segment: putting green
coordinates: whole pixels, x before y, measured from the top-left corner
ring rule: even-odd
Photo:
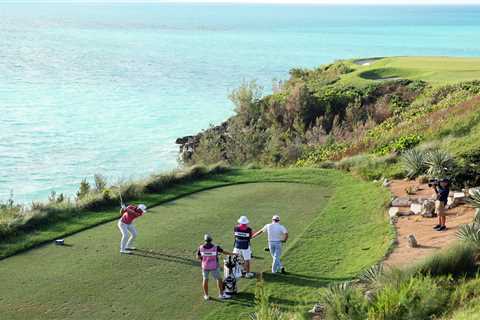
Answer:
[[[340,173],[331,173],[317,179],[325,184],[308,184],[277,182],[241,184],[196,193],[151,209],[147,216],[138,219],[136,223],[139,235],[136,245],[140,249],[132,256],[121,256],[118,252],[120,235],[115,222],[108,223],[66,238],[66,246],[47,245],[0,261],[0,313],[2,319],[180,319],[224,318],[233,312],[239,319],[252,305],[255,280],[241,280],[240,289],[244,292],[233,302],[203,301],[201,291],[201,273],[194,252],[206,232],[211,233],[218,244],[231,251],[233,242],[232,229],[238,216],[245,214],[250,218],[252,227],[256,229],[268,222],[273,213],[279,212],[291,235],[285,256],[285,264],[297,275],[271,280],[272,288],[278,287],[278,292],[292,290],[306,293],[308,289],[316,289],[331,280],[350,276],[381,258],[387,248],[391,233],[382,212],[383,194],[379,188]],[[344,220],[335,207],[339,193],[334,183],[344,184],[354,192],[365,192],[365,197],[337,209],[343,211],[356,210],[356,203],[363,206],[370,196],[381,200],[374,203],[375,213],[359,212],[365,217],[364,224],[356,226],[356,218]],[[271,261],[264,249],[267,240],[263,237],[253,241],[254,256],[253,271],[267,270]],[[339,224],[346,223],[344,227],[358,229],[348,236],[340,233],[338,227],[329,227],[328,223]],[[326,258],[324,250],[334,245],[331,251],[335,256]],[[217,291],[212,280],[211,295],[216,297]],[[362,238],[369,239],[367,244],[355,243]],[[351,261],[347,261],[346,255],[357,254]],[[337,243],[322,243],[329,238]],[[343,249],[347,243],[348,250]]]

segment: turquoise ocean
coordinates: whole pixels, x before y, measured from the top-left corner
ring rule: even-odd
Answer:
[[[0,4],[0,200],[7,200],[12,190],[15,201],[22,202],[43,199],[53,190],[72,195],[83,178],[91,179],[94,173],[101,173],[114,182],[124,179],[145,177],[150,173],[170,170],[177,167],[178,147],[173,143],[177,137],[192,134],[224,120],[234,112],[227,95],[244,81],[256,79],[269,93],[273,79],[285,79],[292,67],[313,67],[342,58],[403,55],[480,56],[480,7],[439,6],[391,7],[284,5],[130,4]]]

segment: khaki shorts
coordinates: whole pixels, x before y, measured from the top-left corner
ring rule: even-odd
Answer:
[[[442,202],[438,200],[436,201],[435,202],[435,213],[439,216],[443,217],[446,216],[445,204]]]

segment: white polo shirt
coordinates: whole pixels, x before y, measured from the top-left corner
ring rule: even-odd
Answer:
[[[279,223],[272,223],[265,225],[262,229],[262,231],[267,232],[268,236],[268,240],[269,242],[274,241],[282,241],[285,239],[285,235],[288,231],[287,230],[284,226]]]

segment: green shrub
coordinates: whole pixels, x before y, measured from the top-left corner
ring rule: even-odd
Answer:
[[[78,200],[80,200],[86,196],[90,193],[91,189],[90,183],[88,182],[86,178],[82,180],[80,184],[79,190],[78,190],[76,195]]]
[[[466,275],[474,275],[477,269],[476,264],[476,251],[474,247],[470,245],[461,243],[447,249],[430,257],[413,267],[412,271],[423,275],[440,276],[453,276],[458,277]]]
[[[457,308],[460,306],[464,306],[474,299],[480,299],[480,278],[478,273],[473,279],[464,279],[455,285],[455,291],[451,294],[450,303],[451,309]]]
[[[373,301],[368,309],[368,320],[419,320],[430,319],[436,315],[441,315],[444,311],[445,305],[448,301],[448,293],[438,280],[429,276],[417,276],[403,282],[399,285],[393,284],[387,284],[378,291]]]
[[[153,175],[145,181],[145,191],[151,193],[153,193],[160,192],[176,183],[177,181],[176,173],[174,172],[170,172],[172,173],[168,173],[157,175]]]
[[[368,302],[359,288],[353,286],[347,283],[335,284],[330,286],[321,296],[321,302],[326,306],[326,320],[362,320],[366,319]]]
[[[265,287],[263,282],[258,282],[256,286],[255,293],[255,310],[253,314],[249,314],[249,319],[254,320],[299,320],[304,319],[301,314],[282,311],[277,305],[270,303],[270,298],[268,293]]]
[[[103,175],[99,174],[95,174],[94,177],[95,192],[102,192],[107,186],[107,180]]]
[[[427,169],[426,158],[426,154],[422,151],[415,149],[411,149],[406,151],[402,155],[402,161],[407,172],[407,177],[411,179],[421,175],[425,173]]]
[[[402,136],[390,142],[379,147],[374,152],[379,155],[385,155],[394,152],[402,152],[406,150],[410,149],[418,145],[422,141],[422,137],[417,134],[407,134],[409,135]]]

